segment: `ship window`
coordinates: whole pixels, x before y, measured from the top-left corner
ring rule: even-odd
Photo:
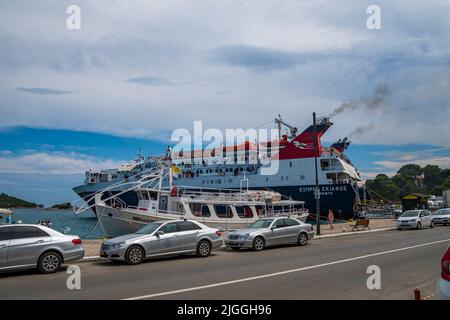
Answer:
[[[291,167],[293,166],[292,161],[289,162],[289,163],[290,168]]]
[[[327,160],[322,160],[320,161],[321,169],[324,170],[325,170],[329,168],[330,166],[330,162]]]
[[[201,217],[208,217],[211,215],[209,209],[207,205],[199,203],[190,203],[189,206],[191,211],[194,216]]]
[[[266,178],[266,182],[269,182],[269,178],[267,176]]]
[[[305,180],[305,176],[303,175],[301,175],[300,178],[300,180]]]
[[[284,176],[281,176],[281,181],[284,181]]]
[[[253,217],[253,213],[250,206],[236,206],[236,211],[239,217],[244,218],[251,218]]]
[[[223,218],[232,218],[233,216],[230,206],[226,205],[214,205],[214,208],[216,213],[218,217]]]
[[[287,182],[289,179],[288,178],[290,177],[286,176],[285,178]]]
[[[232,179],[228,179],[228,183],[232,183],[234,181]]]

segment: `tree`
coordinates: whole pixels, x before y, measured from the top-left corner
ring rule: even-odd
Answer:
[[[442,185],[437,185],[439,186],[434,186],[431,191],[432,194],[437,196],[441,196],[443,191],[447,189],[448,189],[448,188]]]
[[[450,177],[450,169],[442,169],[440,175],[443,182],[449,175]]]
[[[392,182],[394,182],[399,188],[403,188],[406,184],[408,179],[404,176],[397,174],[391,178]]]
[[[387,199],[390,200],[397,200],[399,195],[400,189],[395,183],[391,181],[387,175],[383,174],[378,174],[374,180],[366,180],[366,184],[370,191],[372,191],[372,197],[379,200]]]
[[[441,184],[442,181],[441,176],[441,170],[439,166],[435,165],[428,165],[423,168],[423,172],[425,177],[424,180],[424,185],[430,190],[435,186]]]
[[[443,186],[447,189],[450,188],[450,176],[449,176],[443,181],[442,186]]]
[[[397,174],[408,177],[412,177],[417,176],[422,174],[422,168],[417,164],[409,164],[402,166],[397,172]]]

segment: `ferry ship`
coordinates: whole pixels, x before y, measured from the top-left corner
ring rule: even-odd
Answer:
[[[115,169],[108,169],[97,172],[87,171],[84,183],[73,188],[89,208],[95,209],[95,194],[102,193],[110,196],[117,194],[119,199],[129,206],[137,206],[139,201],[132,187],[126,192],[119,188],[128,180],[131,186],[144,175],[149,173],[163,161],[179,167],[176,185],[202,189],[242,189],[242,188],[259,190],[263,189],[279,193],[286,199],[302,201],[311,214],[316,213],[315,170],[315,159],[317,159],[318,176],[320,195],[320,214],[326,215],[329,209],[333,209],[336,218],[348,219],[354,216],[362,191],[362,180],[357,170],[345,153],[350,143],[346,137],[327,147],[322,145],[321,138],[333,124],[328,117],[317,119],[316,130],[312,124],[299,134],[297,128],[289,125],[279,117],[275,119],[280,139],[263,143],[254,143],[247,141],[239,145],[223,146],[208,150],[200,150],[171,152],[161,157],[143,157],[141,153],[130,163]],[[278,169],[274,175],[263,175],[263,163],[270,159],[278,161]],[[170,187],[168,180],[163,182],[165,188]],[[282,134],[282,126],[286,127],[286,134]]]

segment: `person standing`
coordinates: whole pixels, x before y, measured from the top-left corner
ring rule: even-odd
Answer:
[[[334,229],[333,225],[334,219],[334,213],[332,209],[329,209],[328,212],[328,222],[330,226],[330,229]]]

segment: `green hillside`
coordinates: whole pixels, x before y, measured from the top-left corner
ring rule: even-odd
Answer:
[[[0,208],[35,208],[42,207],[44,206],[35,203],[26,201],[22,199],[17,198],[13,196],[8,195],[4,193],[0,193]]]

